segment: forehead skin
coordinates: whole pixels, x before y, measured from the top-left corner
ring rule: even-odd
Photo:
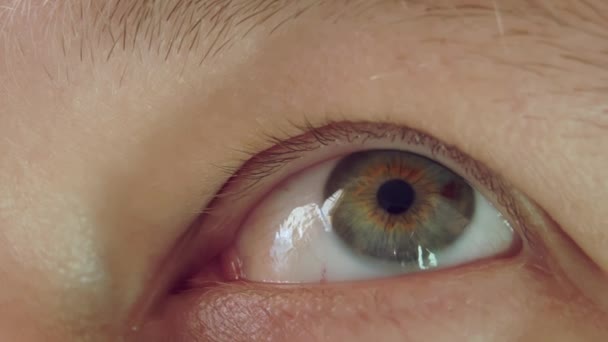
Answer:
[[[424,130],[463,149],[508,179],[539,204],[604,272],[608,271],[607,228],[608,183],[606,179],[608,135],[608,32],[605,1],[373,1],[201,1],[0,1],[0,261],[2,281],[0,327],[12,340],[65,339],[66,335],[99,340],[125,319],[159,259],[199,210],[205,206],[227,177],[216,165],[224,165],[240,158],[235,150],[256,140],[264,132],[285,129],[284,122],[306,116],[313,124],[326,118],[392,122]],[[36,322],[34,327],[13,332],[12,326],[31,326],[24,322]]]

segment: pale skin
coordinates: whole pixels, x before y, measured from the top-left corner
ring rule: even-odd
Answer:
[[[608,179],[608,33],[606,1],[406,1],[348,2],[336,1],[232,2],[227,9],[250,6],[231,17],[220,9],[227,1],[197,9],[142,1],[52,1],[0,0],[0,302],[0,341],[210,340],[377,341],[429,340],[464,341],[608,341]],[[459,148],[501,176],[550,216],[537,232],[546,248],[542,253],[526,247],[516,256],[475,266],[367,282],[291,288],[246,283],[222,284],[177,295],[163,293],[164,281],[151,281],[176,276],[172,270],[183,266],[164,262],[180,238],[230,176],[217,165],[240,166],[239,148],[267,149],[263,134],[290,136],[290,123],[305,120],[321,126],[327,120],[382,122],[414,128]],[[191,248],[213,252],[224,238],[213,235]],[[144,305],[155,292],[154,308]],[[150,24],[163,17],[163,28]],[[148,4],[151,18],[143,16]]]

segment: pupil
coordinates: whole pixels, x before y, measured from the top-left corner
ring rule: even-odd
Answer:
[[[392,179],[382,184],[379,188],[376,195],[378,204],[384,210],[391,214],[401,214],[407,211],[413,203],[415,199],[415,192],[411,185],[400,179]]]

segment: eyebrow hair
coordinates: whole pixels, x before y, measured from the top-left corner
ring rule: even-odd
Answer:
[[[249,33],[265,21],[285,10],[291,2],[274,0],[237,1],[231,0],[210,0],[206,1],[178,0],[169,1],[149,0],[143,0],[123,1],[117,0],[113,4],[109,4],[105,13],[101,11],[97,15],[106,15],[107,29],[115,45],[122,40],[123,48],[128,44],[134,46],[140,42],[150,50],[155,50],[164,55],[166,60],[173,52],[178,54],[184,49],[192,50],[204,44],[200,64],[209,57],[214,56],[238,40],[236,28],[244,29],[243,36]],[[124,29],[118,35],[112,33],[112,27],[120,27]],[[112,54],[111,49],[108,56]]]
[[[342,1],[320,0],[89,0],[73,1],[69,0],[45,1],[37,4],[32,0],[10,0],[10,5],[0,6],[0,31],[12,22],[15,16],[38,17],[34,12],[49,12],[53,18],[53,22],[48,24],[50,31],[57,30],[60,37],[60,49],[64,55],[74,55],[81,60],[109,60],[120,50],[130,53],[155,53],[166,60],[172,56],[195,51],[199,56],[199,64],[229,48],[250,34],[261,32],[271,34],[318,7],[326,7],[331,9],[324,19],[336,23],[345,18],[363,16],[382,6],[399,6],[405,20],[411,17],[447,20],[484,16],[496,18],[496,39],[534,34],[523,30],[509,29],[506,20],[513,18],[524,18],[536,22],[540,21],[608,40],[608,3],[600,0],[566,0],[562,1],[534,0],[509,1],[488,0],[486,5],[460,3],[456,0],[449,1],[407,0],[348,0]],[[606,55],[580,62],[605,66]],[[569,60],[573,61],[580,57],[570,55]]]
[[[4,45],[24,57],[21,40],[32,36],[18,29],[12,37],[9,31],[14,20],[26,20],[26,27],[42,27],[44,37],[49,43],[45,47],[61,57],[44,62],[40,69],[53,84],[57,81],[71,83],[71,76],[78,60],[91,71],[96,64],[118,61],[115,82],[119,88],[128,77],[131,64],[150,58],[154,61],[176,58],[183,73],[214,58],[221,58],[230,48],[243,42],[250,35],[270,35],[278,33],[315,12],[322,14],[313,18],[335,24],[352,19],[368,20],[376,13],[390,12],[397,20],[378,20],[378,25],[389,27],[400,22],[415,20],[435,21],[431,25],[450,25],[450,21],[460,26],[475,22],[480,18],[497,22],[490,37],[505,46],[542,45],[546,55],[527,58],[510,56],[507,49],[469,50],[473,58],[486,59],[499,66],[512,68],[545,78],[577,76],[580,82],[567,85],[571,88],[554,90],[555,95],[578,93],[583,95],[604,96],[608,88],[608,50],[602,42],[608,41],[608,1],[598,0],[487,0],[485,4],[473,4],[458,0],[175,0],[43,0],[9,0],[10,5],[0,5],[0,41],[8,39]],[[606,127],[604,112],[589,116],[594,127]],[[443,37],[434,36],[426,37],[421,34],[421,42],[444,41]],[[492,25],[483,28],[493,30]],[[585,78],[581,73],[593,76]]]
[[[70,54],[69,47],[76,51],[82,61],[89,58],[109,61],[118,51],[155,53],[167,60],[173,55],[195,51],[200,55],[199,65],[203,63],[207,58],[215,56],[260,28],[273,32],[291,19],[295,19],[313,7],[324,5],[325,0],[315,2],[292,0],[112,0],[102,1],[90,0],[74,1],[64,0],[52,3],[45,0],[45,6],[53,6],[49,11],[55,13],[54,21],[61,26],[61,49],[65,55]],[[12,6],[9,13],[0,11],[0,18],[9,17],[15,13],[28,13],[31,0],[16,0],[16,5]],[[100,59],[93,57],[100,50],[104,51]],[[267,23],[273,23],[271,28]]]

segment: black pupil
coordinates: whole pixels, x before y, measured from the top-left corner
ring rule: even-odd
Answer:
[[[400,179],[393,179],[386,182],[380,186],[376,194],[378,205],[390,214],[401,214],[407,211],[413,203],[415,199],[415,192],[411,185]]]

